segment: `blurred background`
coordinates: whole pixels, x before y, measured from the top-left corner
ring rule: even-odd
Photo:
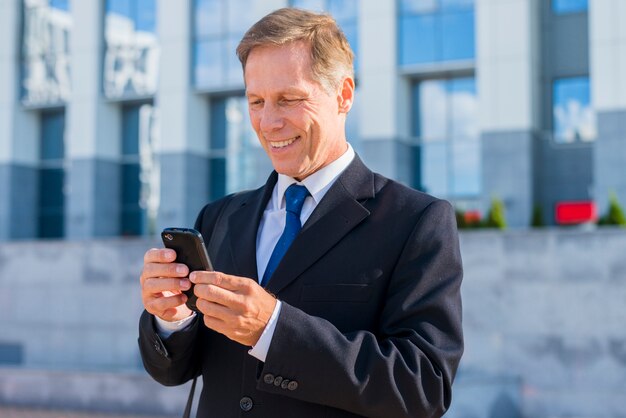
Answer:
[[[356,102],[348,118],[347,137],[364,161],[375,171],[452,202],[457,210],[465,272],[463,289],[466,350],[455,386],[453,407],[446,417],[492,417],[583,418],[626,417],[626,229],[621,203],[626,197],[626,0],[0,0],[0,416],[34,417],[35,411],[82,411],[87,414],[182,415],[187,388],[164,388],[151,381],[143,370],[136,343],[140,301],[138,281],[144,250],[160,245],[157,232],[168,226],[192,226],[199,209],[207,202],[236,191],[263,185],[272,167],[249,125],[241,71],[234,49],[248,26],[270,11],[287,5],[332,13],[356,52]]]

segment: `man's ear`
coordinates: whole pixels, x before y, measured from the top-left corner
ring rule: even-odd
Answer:
[[[345,77],[340,85],[337,98],[338,102],[338,107],[339,113],[343,113],[347,114],[350,110],[352,106],[354,98],[355,83],[353,77]]]

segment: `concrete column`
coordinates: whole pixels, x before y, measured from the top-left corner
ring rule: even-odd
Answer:
[[[605,213],[608,205],[609,193],[615,192],[622,205],[626,204],[626,116],[626,29],[623,23],[626,12],[626,3],[620,0],[606,0],[602,1],[589,2],[589,16],[591,100],[597,115],[598,136],[594,148],[593,164],[594,168],[594,199],[598,205],[601,214]]]
[[[20,104],[20,55],[21,35],[20,30],[21,2],[14,0],[0,0],[0,241],[12,238],[33,238],[37,232],[37,200],[39,141],[39,119],[37,113],[25,110]]]
[[[191,84],[192,65],[191,44],[193,1],[187,0],[174,2],[163,0],[157,2],[158,35],[161,47],[160,72],[156,103],[160,117],[157,151],[160,155],[160,203],[157,220],[157,230],[171,226],[192,226],[199,211],[208,200],[209,194],[208,149],[209,145],[208,132],[209,109],[207,98],[194,93]]]
[[[359,103],[359,132],[361,141],[359,152],[370,168],[392,178],[406,180],[410,175],[411,165],[406,156],[410,155],[409,146],[398,139],[410,137],[410,132],[408,120],[410,99],[402,93],[410,91],[408,84],[398,78],[397,59],[397,13],[396,2],[391,1],[364,0],[359,2],[359,18],[358,22],[359,40],[359,49],[358,53],[359,66],[356,70],[358,85],[356,99]]]
[[[496,196],[503,200],[506,206],[508,224],[513,227],[522,227],[528,225],[531,217],[533,200],[533,133],[538,125],[537,111],[539,82],[538,15],[538,0],[476,0],[477,83],[482,139],[482,156],[484,205],[486,210],[492,197]]]
[[[66,213],[66,237],[76,239],[100,236],[113,236],[119,234],[119,167],[116,161],[119,155],[121,129],[119,109],[115,105],[107,103],[102,99],[101,87],[102,83],[103,11],[102,1],[96,0],[72,1],[70,8],[73,21],[71,44],[72,91],[67,109],[66,156],[70,163],[66,172],[69,189]]]

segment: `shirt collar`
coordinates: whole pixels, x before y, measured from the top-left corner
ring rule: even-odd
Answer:
[[[286,190],[290,185],[295,183],[305,186],[314,200],[317,206],[330,187],[338,177],[349,165],[355,157],[355,153],[351,145],[348,142],[348,148],[344,154],[334,161],[310,175],[300,182],[293,178],[279,173],[276,188],[277,193],[275,203],[277,205],[276,210],[280,209],[285,207],[284,195]]]

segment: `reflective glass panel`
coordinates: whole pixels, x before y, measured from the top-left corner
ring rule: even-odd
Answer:
[[[156,33],[156,7],[155,0],[137,0],[136,7],[136,16],[135,27],[137,32],[145,32]]]
[[[437,11],[439,7],[439,3],[438,0],[401,0],[400,5],[400,10],[402,14],[408,13],[415,14],[433,13]]]
[[[219,0],[195,0],[194,24],[195,36],[200,37],[215,36],[221,33],[224,19],[223,16],[223,3]]]
[[[120,221],[120,234],[125,235],[134,235],[153,234],[159,203],[160,173],[155,159],[154,142],[154,125],[156,121],[156,115],[155,110],[151,104],[124,105],[122,113],[122,154],[120,182],[120,202],[121,206]]]
[[[442,46],[441,59],[445,61],[453,60],[470,59],[474,57],[474,47],[475,43],[474,36],[475,32],[474,27],[474,14],[471,10],[470,12],[456,12],[443,14],[441,20],[442,28],[441,32],[443,45]]]
[[[477,118],[477,100],[476,87],[474,78],[459,78],[440,80],[426,80],[415,85],[413,97],[416,117],[419,122],[414,127],[414,134],[421,149],[419,165],[416,169],[420,172],[419,178],[422,183],[414,186],[441,197],[452,198],[473,197],[481,193],[481,146]]]
[[[399,40],[400,48],[400,52],[399,56],[401,64],[412,64],[433,62],[437,61],[436,37],[438,22],[437,16],[432,15],[409,15],[400,17],[400,36]]]
[[[211,199],[222,197],[217,192],[222,190],[225,195],[239,190],[255,188],[263,184],[272,168],[271,163],[261,146],[251,126],[245,96],[232,96],[213,99],[211,103],[211,136],[210,140],[211,158]]]
[[[106,48],[105,52],[103,76],[104,93],[109,98],[129,98],[140,97],[155,94],[157,84],[159,57],[159,48],[156,33],[156,5],[155,0],[106,0],[105,37]]]
[[[475,41],[474,0],[405,0],[400,3],[400,10],[398,30],[399,53],[398,58],[401,65],[421,64],[447,61],[471,59],[475,58]]]
[[[194,54],[195,58],[194,73],[194,81],[196,86],[201,87],[217,87],[223,84],[223,78],[224,66],[222,62],[223,56],[221,52],[223,44],[220,40],[196,41],[194,45]]]
[[[473,0],[440,0],[440,6],[442,11],[450,11],[469,10],[473,10],[475,1]]]
[[[68,99],[70,94],[70,66],[69,53],[72,24],[68,1],[49,2],[45,0],[24,0],[24,19],[22,37],[22,76],[21,90],[22,102],[27,105],[45,105],[62,103]]]
[[[588,10],[588,0],[552,0],[552,8],[555,13],[561,14],[584,12]]]
[[[304,9],[317,12],[323,12],[326,8],[326,0],[292,0],[290,4],[293,7]]]
[[[419,118],[419,122],[417,135],[422,142],[446,140],[448,131],[447,118],[449,113],[448,108],[449,102],[447,99],[446,82],[441,80],[429,80],[418,83],[419,100],[418,104]]]
[[[65,190],[64,184],[65,178],[64,161],[65,155],[64,149],[65,115],[63,110],[58,111],[46,111],[41,114],[40,159],[38,193],[38,236],[44,238],[58,238],[64,236]]]
[[[594,110],[591,105],[589,77],[576,77],[555,80],[553,86],[553,131],[555,141],[565,143],[579,141],[591,141],[595,139],[597,135],[596,115]]]
[[[358,0],[329,0],[327,8],[328,12],[338,21],[355,20],[358,18]]]
[[[65,154],[64,149],[65,115],[63,111],[46,112],[42,115],[41,124],[41,160],[45,161],[54,160],[58,161],[63,160]]]

